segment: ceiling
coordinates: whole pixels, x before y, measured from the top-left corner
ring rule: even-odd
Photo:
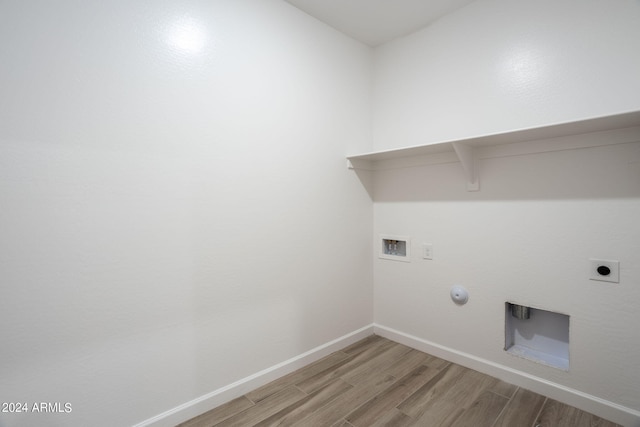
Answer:
[[[468,4],[475,0],[286,0],[287,2],[344,33],[371,46],[375,46],[408,34],[426,26],[440,17]]]

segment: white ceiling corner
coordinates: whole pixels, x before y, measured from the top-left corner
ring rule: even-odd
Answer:
[[[312,16],[346,34],[371,46],[375,46],[416,31],[428,25],[439,18],[470,3],[475,0],[285,0],[291,4]]]

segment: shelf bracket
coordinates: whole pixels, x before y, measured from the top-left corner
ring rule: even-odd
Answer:
[[[472,147],[463,143],[457,142],[451,142],[452,145],[462,165],[467,182],[467,191],[479,191],[479,185],[476,150]]]
[[[371,161],[360,159],[353,159],[347,158],[347,168],[349,169],[356,170],[360,169],[367,170],[374,170],[372,163]]]

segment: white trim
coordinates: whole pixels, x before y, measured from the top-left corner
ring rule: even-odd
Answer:
[[[483,147],[534,141],[557,140],[564,137],[617,130],[634,127],[640,127],[640,111],[635,111],[624,113],[569,122],[554,124],[538,127],[520,129],[494,134],[488,134],[460,139],[435,142],[428,142],[420,145],[389,149],[347,156],[348,160],[365,160],[371,162],[376,162],[384,160],[453,151],[452,143],[461,143],[474,147]],[[352,166],[357,166],[352,162]]]
[[[374,324],[374,330],[375,334],[466,367],[470,368],[559,401],[591,413],[627,427],[640,427],[640,411],[635,410],[544,379],[505,366],[479,357],[434,343],[415,336],[398,331],[378,324]]]
[[[505,366],[470,354],[437,344],[433,342],[374,323],[366,326],[299,355],[199,397],[137,424],[132,427],[171,427],[190,419],[309,364],[362,339],[374,333],[386,338],[466,367],[470,368],[594,414],[627,427],[640,427],[640,412],[562,385]]]
[[[465,154],[453,149],[457,146],[470,152],[466,157],[475,157],[477,161],[496,158],[539,154],[551,152],[584,149],[640,142],[640,126],[630,127],[580,134],[566,135],[538,140],[508,141],[495,145],[466,145],[464,141],[410,148],[405,150],[401,149],[372,153],[347,158],[351,169],[362,169],[375,171],[462,162],[467,164],[466,168],[470,168],[471,159],[465,159]]]
[[[308,351],[292,358],[199,397],[137,424],[132,427],[171,427],[188,420],[257,388],[307,365],[366,337],[374,334],[374,325],[371,324]]]

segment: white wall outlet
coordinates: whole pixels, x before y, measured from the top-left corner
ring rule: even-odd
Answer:
[[[433,260],[433,245],[429,243],[423,243],[422,246],[423,255],[423,259]]]
[[[590,265],[590,275],[589,279],[591,280],[611,282],[615,283],[619,283],[619,261],[611,260],[589,259]]]

